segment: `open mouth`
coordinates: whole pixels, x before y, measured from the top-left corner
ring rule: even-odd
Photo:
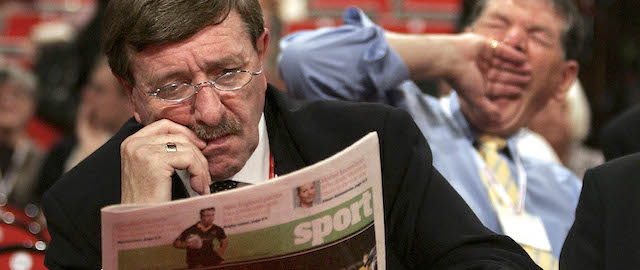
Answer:
[[[522,94],[503,94],[501,95],[497,95],[489,96],[488,99],[493,103],[497,105],[502,108],[504,106],[508,105],[509,103],[513,103],[518,101],[520,99],[521,95]]]

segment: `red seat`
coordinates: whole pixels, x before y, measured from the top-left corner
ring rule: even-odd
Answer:
[[[3,36],[21,37],[25,37],[29,36],[31,31],[32,27],[42,21],[40,14],[34,11],[17,11],[9,15],[5,22],[5,26]]]
[[[309,8],[319,10],[343,10],[349,7],[356,6],[368,11],[375,12],[386,12],[391,10],[393,0],[310,0],[309,3]]]
[[[426,13],[435,12],[444,12],[457,14],[460,9],[462,4],[460,0],[400,0],[402,3],[402,7],[404,11],[415,12],[428,12]]]

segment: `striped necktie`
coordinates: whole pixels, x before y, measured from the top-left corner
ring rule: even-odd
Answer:
[[[210,184],[210,188],[211,194],[227,190],[233,189],[237,187],[239,182],[238,182],[231,180],[224,180],[222,181],[215,181]]]
[[[503,207],[507,207],[516,205],[519,199],[518,188],[516,183],[512,175],[506,159],[498,153],[505,149],[507,145],[505,140],[499,137],[483,135],[478,137],[476,141],[478,152],[486,164],[486,169],[490,172],[480,172],[483,183],[488,193],[489,198],[494,207],[499,205]],[[537,249],[528,245],[520,244],[523,248],[536,263],[542,268],[546,270],[553,270],[558,269],[558,261],[548,251]],[[495,179],[503,188],[511,202],[506,202],[491,185],[491,174]]]

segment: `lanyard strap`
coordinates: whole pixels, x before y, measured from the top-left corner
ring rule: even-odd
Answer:
[[[491,183],[490,187],[483,179],[483,183],[486,189],[493,188],[503,202],[517,213],[523,213],[526,196],[527,175],[519,155],[514,154],[514,162],[517,169],[519,188],[518,200],[514,207],[513,201],[508,195],[505,189],[499,182],[496,176],[488,167],[485,162],[474,147],[470,146],[472,150],[476,163],[486,177],[482,178],[490,179]],[[463,134],[467,133],[459,125],[455,120],[451,108],[451,100],[449,95],[438,99],[439,100],[439,104],[444,113],[444,118],[450,122],[451,127],[456,129]],[[498,202],[492,202],[494,205]]]
[[[524,205],[526,197],[527,176],[519,156],[515,155],[514,160],[517,170],[517,174],[519,185],[518,198],[514,205],[514,203],[503,186],[499,181],[496,176],[489,168],[486,163],[481,157],[477,151],[473,151],[475,160],[479,167],[481,172],[485,175],[485,177],[490,183],[483,182],[487,189],[493,189],[497,194],[502,202],[505,203],[506,207],[513,209],[517,213],[522,213],[524,209]],[[492,202],[494,205],[498,202]]]
[[[272,179],[276,177],[277,175],[275,173],[275,164],[273,156],[271,152],[270,151],[269,158],[269,179]]]

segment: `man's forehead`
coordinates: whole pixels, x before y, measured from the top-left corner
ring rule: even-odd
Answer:
[[[501,18],[515,18],[527,25],[539,28],[545,28],[551,31],[558,33],[558,37],[560,36],[565,27],[565,19],[557,11],[555,6],[552,1],[548,0],[488,0],[488,1],[478,20],[498,17]]]
[[[131,58],[133,61],[133,73],[135,77],[141,76],[149,78],[150,85],[155,81],[160,80],[174,73],[183,73],[195,69],[203,69],[203,71],[209,71],[215,68],[235,68],[248,62],[250,54],[249,50],[253,49],[249,37],[225,28],[227,26],[222,24],[205,27],[193,36],[185,40],[176,43],[156,45],[148,47],[141,51],[133,53]],[[245,33],[239,28],[241,32]]]
[[[487,0],[486,4],[482,12],[481,16],[489,14],[493,12],[509,13],[513,11],[511,10],[516,7],[521,9],[531,11],[530,16],[533,18],[538,16],[542,12],[549,12],[553,15],[558,16],[554,3],[550,0]]]
[[[192,43],[192,41],[202,40],[204,35],[205,38],[209,38],[208,42],[217,42],[221,43],[228,42],[238,43],[251,40],[251,39],[244,26],[245,25],[240,15],[235,10],[230,12],[228,16],[222,21],[216,24],[207,25],[203,27],[194,34],[193,35],[181,40],[177,40],[165,43],[153,44],[147,46],[137,53],[143,55],[149,55],[157,53],[157,51],[179,46],[182,44]]]

